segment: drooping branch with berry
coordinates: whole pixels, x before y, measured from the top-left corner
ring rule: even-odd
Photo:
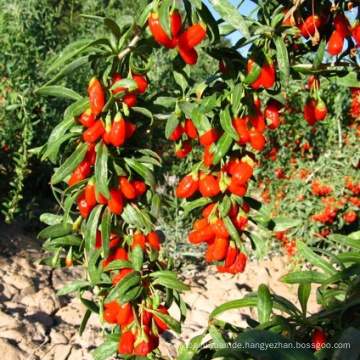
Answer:
[[[80,48],[70,45],[50,66],[51,71],[64,67],[51,83],[38,90],[39,94],[69,98],[75,101],[65,110],[64,117],[40,151],[41,158],[60,164],[51,179],[52,190],[63,210],[63,216],[45,215],[41,218],[49,225],[38,235],[45,240],[44,249],[55,253],[42,262],[55,267],[82,265],[87,269],[87,279],[75,281],[59,291],[60,295],[77,291],[87,310],[81,329],[83,329],[91,312],[99,313],[101,319],[112,326],[106,326],[108,341],[94,352],[99,359],[117,352],[122,356],[132,355],[155,356],[161,333],[168,329],[180,332],[187,308],[179,292],[188,289],[171,270],[171,261],[162,258],[161,245],[165,235],[155,228],[161,205],[155,188],[154,167],[161,166],[161,158],[149,146],[149,131],[166,117],[165,136],[175,143],[175,154],[181,158],[189,155],[196,140],[202,148],[203,155],[188,174],[183,174],[175,195],[183,200],[184,216],[192,212],[199,214],[188,237],[191,244],[206,243],[205,260],[216,264],[218,271],[236,274],[244,271],[249,251],[264,246],[264,240],[256,235],[256,229],[248,227],[248,223],[279,232],[300,224],[295,220],[272,217],[257,199],[247,194],[250,183],[256,181],[253,175],[258,153],[264,150],[268,131],[277,131],[287,104],[285,93],[291,79],[311,74],[310,97],[304,109],[305,120],[311,125],[325,118],[327,110],[319,95],[320,75],[326,75],[332,81],[354,86],[355,80],[351,71],[343,78],[344,67],[323,65],[328,30],[334,26],[341,39],[350,38],[350,29],[339,8],[331,15],[327,0],[319,6],[327,14],[316,17],[311,2],[291,4],[285,9],[275,1],[269,6],[259,5],[257,19],[245,18],[228,2],[210,1],[228,23],[221,26],[201,1],[183,1],[184,6],[177,9],[175,0],[149,2],[137,20],[126,16],[117,20],[88,16],[92,20],[102,23],[110,32],[109,36],[82,44]],[[160,116],[153,109],[154,97],[147,97],[148,80],[146,75],[152,66],[151,53],[160,46],[170,50],[174,59],[174,78],[182,94],[169,93],[173,100]],[[84,52],[92,53],[87,58],[94,74],[87,87],[87,95],[83,96],[68,88],[52,85],[82,65],[84,61],[70,60]],[[200,50],[219,62],[219,72],[195,86],[189,77],[188,68],[197,64]],[[219,35],[227,35],[238,29],[243,36],[235,47],[224,47]],[[174,319],[167,311],[174,302],[180,310],[180,319]],[[82,297],[84,291],[91,289],[94,294],[93,302]],[[251,43],[248,55],[241,55],[237,49]],[[327,51],[333,56],[335,47],[331,36]],[[308,60],[308,54],[316,54],[312,64]],[[351,32],[357,42],[356,26]],[[351,59],[351,66],[357,66],[356,60]],[[263,293],[270,297],[269,291],[265,289]]]

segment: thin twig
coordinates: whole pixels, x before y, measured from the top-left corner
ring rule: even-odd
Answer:
[[[341,124],[340,117],[337,117],[338,133],[338,135],[339,149],[343,148],[342,147],[342,133]]]
[[[140,39],[140,33],[141,35],[139,28],[136,26],[134,30],[135,30],[135,34],[136,34],[133,39],[132,39],[128,45],[123,51],[118,54],[118,59],[122,59],[124,57],[133,50],[133,48],[137,43]]]

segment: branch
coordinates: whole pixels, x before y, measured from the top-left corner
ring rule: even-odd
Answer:
[[[135,46],[140,39],[141,32],[140,31],[138,27],[136,26],[134,30],[136,35],[135,36],[130,42],[126,48],[117,55],[118,59],[122,59],[124,57],[132,51],[134,46]]]

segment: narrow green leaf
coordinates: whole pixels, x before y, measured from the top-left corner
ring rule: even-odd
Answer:
[[[46,149],[44,153],[41,158],[41,161],[44,161],[47,157],[51,156],[51,158],[56,158],[61,145],[65,142],[72,138],[80,136],[78,134],[74,133],[70,133],[65,135],[64,135],[52,142],[47,144]]]
[[[232,144],[233,140],[229,134],[225,132],[218,141],[214,152],[213,161],[213,165],[217,165],[220,161],[226,154],[230,148]]]
[[[55,76],[49,81],[45,84],[45,87],[56,83],[63,78],[69,74],[73,73],[74,71],[90,61],[90,56],[86,55],[75,60],[69,64],[64,68]]]
[[[316,254],[302,241],[297,241],[297,243],[296,247],[300,254],[313,265],[320,268],[330,275],[334,275],[337,272],[335,268],[328,262],[320,256]]]
[[[225,216],[227,217],[223,218],[225,226],[229,233],[232,239],[236,242],[237,246],[241,249],[243,248],[243,244],[242,244],[240,236],[238,230],[236,229],[229,216]]]
[[[171,113],[167,120],[165,130],[165,136],[168,140],[169,138],[175,129],[178,125],[179,124],[179,120],[174,113]]]
[[[87,219],[84,237],[85,237],[85,249],[87,253],[91,252],[92,253],[95,249],[96,237],[96,233],[98,228],[100,215],[102,211],[103,207],[103,205],[99,204],[90,212],[90,214]]]
[[[104,258],[107,258],[109,254],[110,246],[111,223],[111,213],[109,207],[106,207],[106,208],[103,213],[101,221],[101,229],[102,245],[102,249]]]
[[[185,200],[181,203],[181,205],[184,211],[182,215],[181,214],[181,218],[186,218],[191,211],[199,207],[202,207],[212,202],[211,198],[204,198],[205,197],[189,202]]]
[[[124,260],[113,260],[115,261],[111,261],[104,269],[104,271],[121,269],[126,268],[132,268],[132,264],[128,261]]]
[[[279,232],[287,230],[293,227],[299,226],[301,224],[301,220],[297,219],[293,219],[277,217],[278,218],[272,218],[269,225],[269,228],[273,231]]]
[[[172,38],[171,31],[170,19],[169,12],[169,7],[172,5],[173,1],[174,0],[164,0],[161,5],[159,11],[159,19],[161,26],[164,30],[166,34],[167,34],[169,38]]]
[[[213,319],[217,316],[225,312],[230,310],[237,309],[245,307],[253,307],[257,306],[257,298],[255,297],[247,297],[249,298],[244,298],[239,300],[235,300],[228,302],[225,303],[215,308],[213,312],[209,315],[209,320]]]
[[[317,283],[321,284],[325,282],[330,277],[326,274],[320,273],[316,271],[297,271],[299,272],[295,272],[288,274],[285,275],[280,278],[280,281],[291,284],[302,283]]]
[[[210,325],[209,328],[209,332],[216,347],[218,349],[226,348],[227,342],[224,338],[222,334],[214,325]]]
[[[105,198],[110,199],[110,194],[108,186],[108,148],[106,144],[101,141],[101,142],[97,144],[96,149],[97,154],[95,164],[95,182],[97,190],[102,194]]]
[[[106,299],[106,303],[109,303],[116,300],[125,294],[130,288],[134,287],[140,283],[141,277],[139,272],[137,271],[133,271],[125,276],[110,292]]]
[[[56,295],[59,296],[65,295],[90,286],[90,284],[88,281],[84,280],[77,280],[73,282],[68,284],[63,287],[58,291],[57,291]]]
[[[220,122],[223,129],[228,135],[236,141],[239,141],[239,136],[232,124],[232,121],[229,109],[229,107],[228,105],[225,109],[220,112]]]
[[[52,246],[60,246],[58,245],[65,246],[80,246],[82,242],[82,238],[77,237],[79,236],[72,235],[68,235],[66,236],[60,237],[49,240],[42,245],[45,247],[49,245]]]
[[[143,265],[144,257],[143,251],[140,245],[138,245],[130,252],[129,256],[129,260],[131,263],[134,269],[134,270],[139,271],[141,270]]]
[[[275,39],[276,50],[277,60],[277,65],[279,70],[280,76],[281,81],[286,90],[287,86],[288,87],[290,76],[290,66],[287,49],[286,45],[284,43],[282,36],[277,36]]]
[[[153,309],[148,309],[148,311],[155,315],[161,320],[168,325],[169,328],[177,333],[180,333],[181,331],[181,324],[169,315],[165,314],[162,313]]]
[[[91,283],[92,286],[96,286],[100,279],[102,271],[102,269],[101,265],[97,266],[98,260],[100,256],[102,250],[101,248],[91,253],[87,268],[88,268],[88,272]]]
[[[104,38],[103,38],[88,42],[84,45],[79,47],[80,46],[75,46],[73,50],[73,48],[70,49],[73,51],[67,51],[62,53],[47,70],[46,75],[50,73],[58,68],[66,62],[72,58],[76,56],[85,50],[92,46],[98,45],[102,45],[101,44],[110,46],[108,39]]]
[[[314,60],[313,65],[314,70],[318,70],[321,64],[324,57],[326,47],[327,43],[325,36],[321,41],[318,47],[318,49]]]
[[[156,279],[153,283],[153,285],[161,285],[166,287],[172,289],[180,291],[186,291],[190,290],[190,287],[184,284],[180,281],[170,276],[160,276],[156,278]]]
[[[46,86],[37,89],[33,92],[42,96],[51,96],[63,98],[67,98],[75,100],[81,100],[82,96],[70,89],[64,87],[58,86]]]
[[[60,224],[62,221],[62,215],[58,215],[49,213],[43,213],[40,217],[40,221],[46,224],[47,225],[53,225]]]
[[[68,223],[63,225],[62,223],[59,224],[51,225],[42,230],[38,235],[38,238],[41,239],[56,238],[71,234],[72,232],[72,224]]]
[[[155,187],[155,179],[153,173],[149,168],[132,158],[124,158],[125,161],[127,165],[128,165],[143,178],[146,184],[147,184],[153,188]]]
[[[240,13],[235,6],[234,6],[227,0],[209,0],[211,4],[212,4],[214,8],[224,20],[230,24],[242,34],[246,39],[250,39],[250,33],[245,21],[243,17]]]
[[[299,285],[298,292],[298,297],[302,310],[304,317],[306,316],[307,307],[307,303],[310,295],[311,289],[311,284],[309,283],[302,283]]]
[[[150,212],[152,216],[156,219],[160,217],[161,205],[161,198],[159,194],[154,194],[152,197],[151,205],[151,209]]]
[[[88,309],[87,309],[84,315],[79,328],[79,336],[82,336],[84,329],[85,331],[86,325],[92,313],[92,311]]]
[[[81,143],[77,148],[56,171],[53,175],[51,179],[51,184],[55,184],[60,182],[73,172],[78,165],[82,162],[88,149],[90,144],[88,143]]]
[[[261,324],[262,324],[269,321],[272,310],[272,306],[273,306],[271,297],[269,289],[265,284],[261,284],[258,288],[257,297],[257,306],[258,316],[260,323]]]
[[[111,356],[116,354],[118,350],[118,347],[119,341],[112,341],[108,340],[99,346],[93,351],[92,355],[94,360],[105,360]]]

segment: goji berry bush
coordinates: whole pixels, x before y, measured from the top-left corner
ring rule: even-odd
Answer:
[[[259,231],[273,231],[284,238],[290,228],[296,238],[298,254],[319,270],[302,270],[283,276],[282,281],[299,284],[300,309],[286,299],[271,293],[266,285],[260,285],[257,292],[217,307],[212,313],[204,333],[179,348],[179,359],[284,357],[311,359],[320,358],[337,358],[340,350],[323,347],[326,343],[349,342],[353,348],[349,351],[360,352],[356,344],[360,325],[358,313],[359,237],[355,222],[345,235],[334,234],[328,244],[322,225],[313,226],[311,232],[295,211],[280,211],[280,205],[274,202],[273,211],[259,200],[259,193],[249,191],[261,182],[267,186],[271,182],[262,173],[282,144],[285,149],[284,159],[294,158],[291,164],[301,161],[301,154],[280,131],[301,135],[309,130],[317,138],[317,123],[326,119],[332,97],[322,95],[323,80],[334,98],[338,87],[359,88],[357,48],[359,37],[357,21],[348,20],[348,9],[357,13],[358,5],[348,1],[253,1],[258,7],[249,16],[243,15],[244,3],[237,8],[228,1],[209,1],[222,18],[217,22],[210,9],[200,0],[141,2],[136,16],[124,15],[115,20],[92,15],[83,16],[107,29],[107,33],[99,38],[70,44],[51,62],[48,72],[60,71],[50,83],[38,89],[36,94],[73,99],[63,118],[53,130],[47,143],[37,150],[42,159],[50,158],[59,164],[51,178],[52,190],[62,209],[62,215],[44,214],[41,219],[48,225],[38,236],[45,240],[44,249],[54,254],[42,263],[55,267],[84,265],[87,277],[64,286],[59,295],[76,292],[87,309],[80,331],[82,332],[91,313],[98,313],[107,341],[93,352],[96,360],[115,354],[122,358],[137,356],[163,358],[158,349],[160,335],[167,329],[181,333],[181,324],[186,316],[186,306],[180,293],[189,289],[172,270],[172,261],[164,257],[162,245],[167,235],[158,229],[157,222],[161,209],[161,196],[156,191],[155,167],[161,167],[162,159],[151,146],[151,133],[165,121],[165,136],[174,143],[174,154],[182,160],[190,154],[195,144],[200,147],[200,156],[192,163],[190,172],[181,175],[174,195],[181,200],[184,218],[193,213],[196,219],[188,236],[190,244],[206,246],[205,260],[216,265],[220,273],[238,274],[244,272],[249,257],[266,246],[266,240]],[[317,176],[321,169],[306,174],[313,196],[322,197],[323,214],[313,206],[310,223],[327,223],[341,200],[329,197],[335,189]],[[149,71],[156,66],[151,54],[159,47],[170,51],[175,87],[149,93]],[[258,319],[250,319],[248,330],[218,320],[217,316],[227,310],[246,306],[257,307]],[[218,62],[220,69],[206,79],[193,81],[190,71],[205,54]],[[86,62],[90,65],[89,81],[79,92],[55,83],[66,76],[74,76]],[[293,88],[302,84],[310,75],[309,91],[299,102],[299,116],[281,118],[292,109]],[[292,349],[245,349],[235,345],[260,341],[302,345]],[[312,283],[320,284],[317,298],[324,310],[308,317],[306,309]],[[329,167],[336,173],[335,163],[342,162],[328,156],[321,145],[313,154],[330,178]],[[241,37],[234,46],[228,46],[220,38],[239,31]],[[331,115],[339,122],[346,108],[338,100]],[[321,237],[323,246],[311,248],[307,238],[315,234]],[[351,174],[345,179],[347,189],[353,192],[357,185]],[[337,127],[328,125],[318,132],[330,138]],[[174,304],[179,308],[180,317],[175,319],[167,310]],[[348,148],[356,153],[356,144],[348,130]],[[280,168],[276,168],[275,178],[284,180],[288,175]],[[354,223],[357,216],[346,211],[345,222]],[[82,297],[88,289],[94,293],[94,301]],[[208,333],[212,341],[202,343]],[[271,198],[269,193],[262,197],[265,202]],[[342,230],[340,222],[334,231]],[[285,191],[282,184],[277,191]]]

